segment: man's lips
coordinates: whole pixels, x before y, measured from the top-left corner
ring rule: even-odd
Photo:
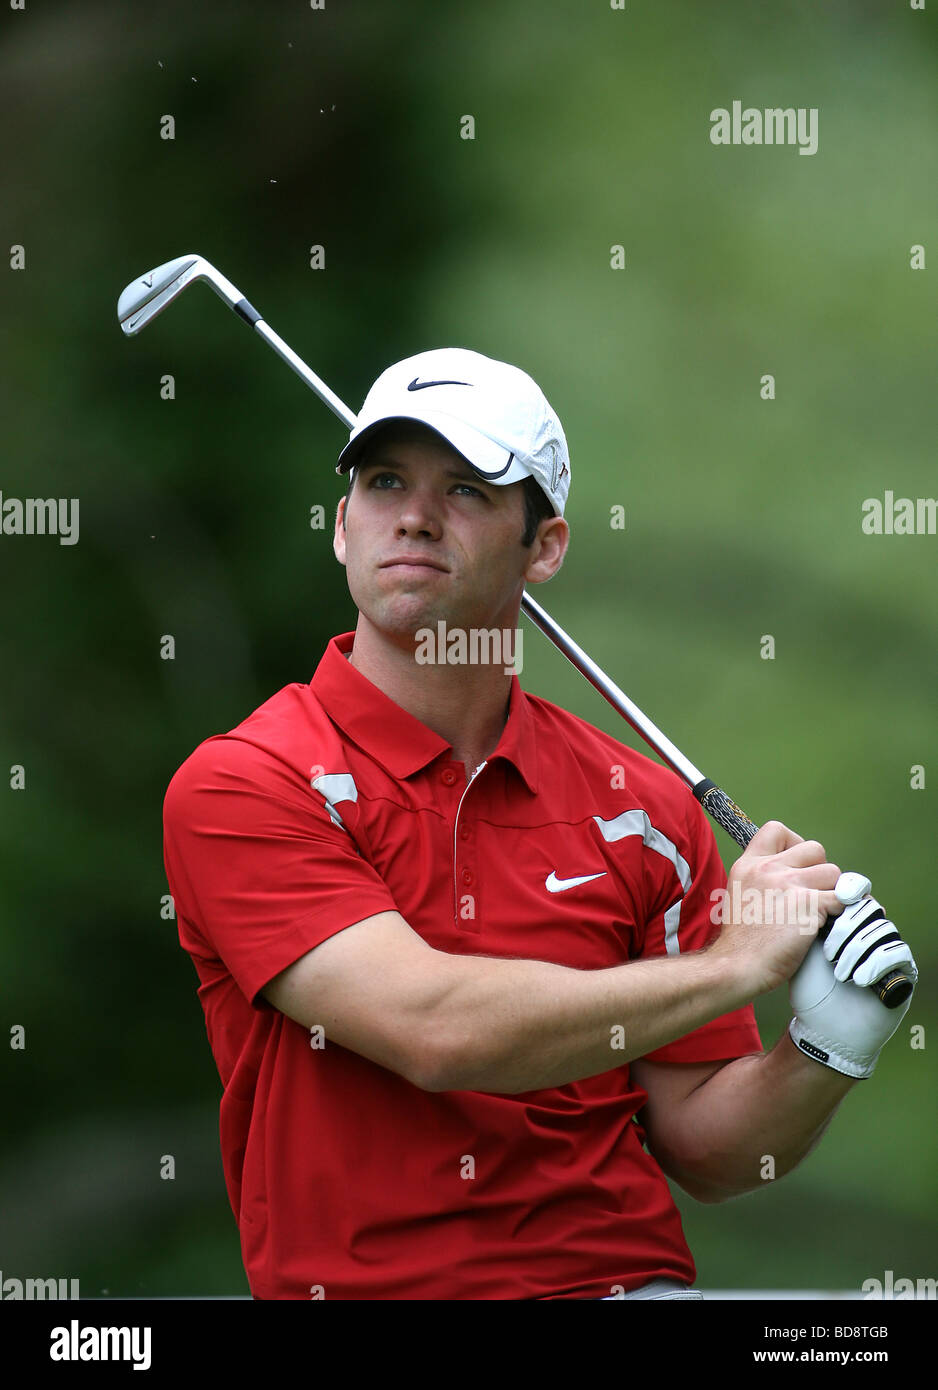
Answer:
[[[403,556],[383,563],[380,568],[398,567],[402,566],[410,568],[421,567],[446,572],[445,567],[436,562],[420,556]]]

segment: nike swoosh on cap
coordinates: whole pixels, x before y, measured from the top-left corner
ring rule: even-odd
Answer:
[[[545,886],[549,892],[555,893],[565,891],[573,887],[593,880],[599,877],[605,876],[605,872],[561,880],[556,877],[556,873],[553,870],[545,882]]]
[[[447,380],[435,381],[421,382],[415,377],[406,389],[409,391],[415,391],[441,385],[452,384],[470,386],[471,383],[460,381],[451,381]]]

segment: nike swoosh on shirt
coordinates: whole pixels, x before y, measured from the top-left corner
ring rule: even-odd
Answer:
[[[553,871],[545,881],[545,886],[549,892],[555,893],[565,891],[573,887],[593,880],[599,877],[605,876],[605,872],[566,879],[558,879]]]
[[[464,385],[468,386],[472,383],[444,380],[436,381],[420,382],[415,377],[406,389],[411,392],[431,387],[449,384]]]

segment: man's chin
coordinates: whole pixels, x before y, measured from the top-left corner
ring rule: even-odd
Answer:
[[[436,640],[439,634],[439,624],[443,624],[447,633],[511,626],[508,622],[500,624],[495,619],[425,595],[399,593],[392,596],[378,596],[375,601],[362,603],[353,594],[353,600],[362,616],[376,633],[396,646],[415,650],[426,638],[429,631]]]
[[[399,603],[394,606],[366,612],[360,609],[374,630],[396,645],[415,649],[428,629],[436,633],[438,622],[443,622],[448,628],[454,625],[454,619],[437,605],[429,606],[424,603],[404,604]]]

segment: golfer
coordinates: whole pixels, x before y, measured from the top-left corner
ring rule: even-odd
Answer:
[[[165,864],[183,948],[191,954],[221,1086],[220,1139],[225,1178],[255,1299],[418,1300],[701,1298],[668,1178],[701,1202],[719,1202],[782,1178],[810,1153],[848,1090],[867,1076],[908,1007],[888,1011],[864,985],[912,954],[868,896],[862,921],[833,894],[840,872],[821,846],[774,821],[764,825],[726,876],[706,814],[675,774],[520,685],[519,611],[523,588],[550,580],[565,560],[570,463],[563,429],[537,385],[520,369],[462,349],[437,349],[392,365],[374,384],[336,469],[349,479],[336,513],[334,548],[358,614],[355,629],[332,637],[309,683],[288,684],[230,732],[203,741],[173,777],[164,802]],[[792,1024],[764,1052],[751,1002],[794,978]],[[800,904],[787,915],[751,912],[773,899]],[[840,913],[823,949],[817,930]]]

